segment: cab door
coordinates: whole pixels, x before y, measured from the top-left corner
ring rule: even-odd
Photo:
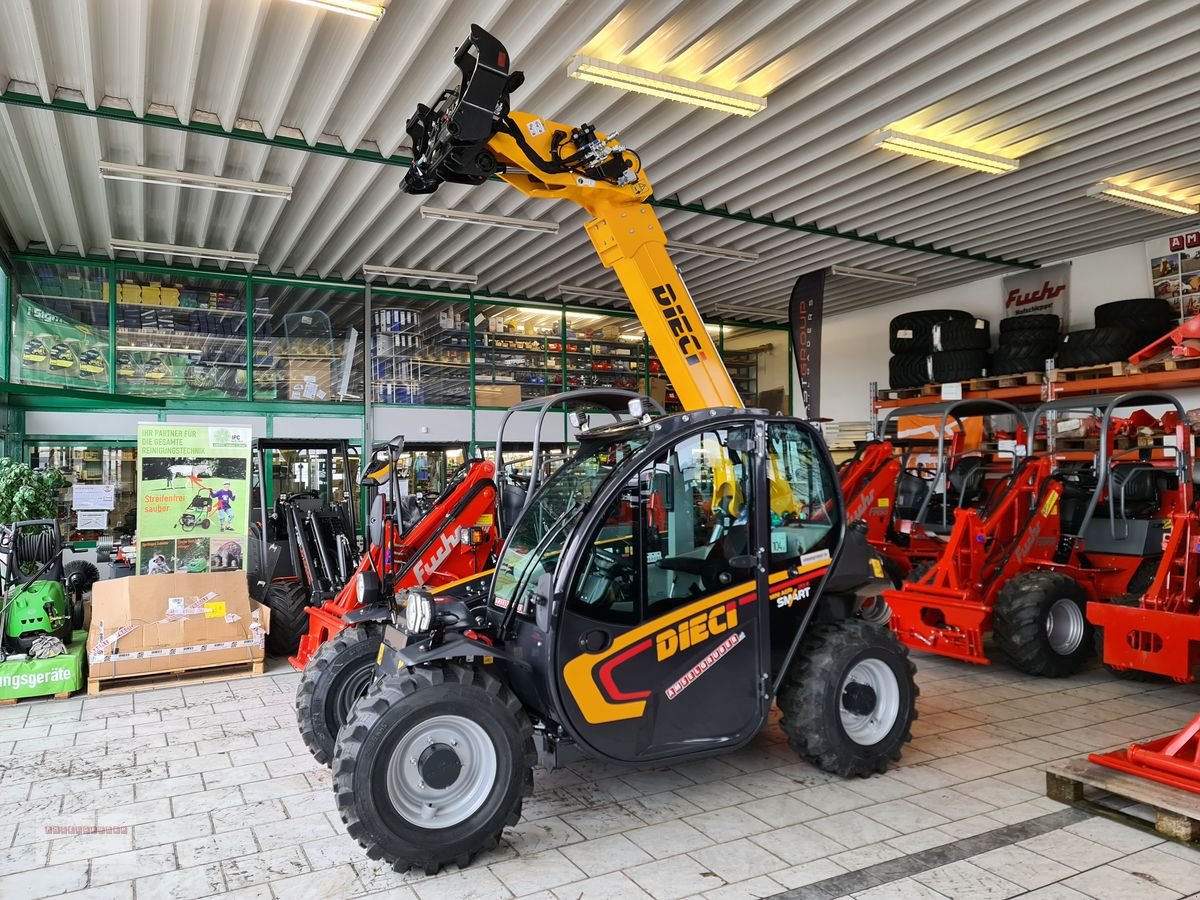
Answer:
[[[762,445],[761,423],[746,422],[685,435],[624,478],[580,527],[585,548],[565,576],[564,610],[557,637],[556,677],[567,722],[594,752],[627,762],[717,749],[744,742],[761,727],[769,703],[764,689],[768,647],[765,575],[759,565],[764,523],[755,520],[755,498],[765,493],[765,469],[755,448]]]

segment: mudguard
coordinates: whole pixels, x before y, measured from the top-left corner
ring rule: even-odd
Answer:
[[[493,646],[481,640],[470,638],[462,633],[448,633],[438,646],[430,648],[427,635],[419,635],[419,641],[409,644],[410,636],[394,626],[389,625],[385,630],[377,661],[377,675],[392,675],[409,666],[416,666],[445,659],[460,658],[480,658],[486,665],[498,660],[527,668],[529,664],[503,648]]]
[[[389,622],[391,618],[389,606],[385,601],[355,609],[343,615],[342,621],[349,625],[356,625],[364,623],[374,623]]]

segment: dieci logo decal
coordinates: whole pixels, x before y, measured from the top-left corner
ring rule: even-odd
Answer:
[[[696,680],[701,675],[714,665],[745,637],[742,631],[729,636],[679,679],[666,689],[665,693],[668,700],[672,700]]]
[[[669,658],[681,650],[685,650],[706,640],[710,637],[723,633],[737,626],[737,601],[731,601],[703,613],[693,616],[678,624],[657,634],[655,640],[657,658],[660,662]]]
[[[653,294],[660,306],[672,334],[676,339],[679,348],[689,365],[696,365],[706,358],[695,330],[681,304],[677,303],[677,296],[671,284],[664,284],[653,288]]]

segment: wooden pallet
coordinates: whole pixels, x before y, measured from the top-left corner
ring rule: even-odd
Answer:
[[[0,699],[0,707],[6,707],[15,705],[22,701],[37,701],[50,699],[59,700],[67,699],[71,696],[71,692],[62,692],[51,695],[45,695],[33,697],[13,698],[8,698]]]
[[[1176,358],[1167,356],[1162,358],[1155,358],[1130,367],[1137,373],[1157,373],[1192,370],[1200,368],[1200,357],[1182,357]]]
[[[1043,377],[1043,372],[1039,371],[1032,372],[987,376],[970,379],[967,383],[969,391],[981,391],[999,388],[1035,385],[1041,385]]]
[[[926,397],[933,399],[941,398],[941,385],[933,384],[929,384],[918,387],[904,388],[880,388],[877,396],[881,400],[895,400]]]
[[[1152,829],[1164,837],[1188,844],[1200,845],[1200,795],[1138,777],[1079,758],[1063,764],[1052,764],[1046,767],[1046,793],[1049,798],[1144,829]]]
[[[1049,377],[1051,382],[1077,381],[1099,378],[1119,377],[1134,373],[1134,367],[1123,360],[1110,363],[1087,366],[1066,368],[1057,368],[1050,370]]]
[[[87,684],[87,695],[94,695],[171,687],[237,679],[264,674],[264,660],[214,666],[181,668],[150,673],[118,675],[99,677],[89,677]]]

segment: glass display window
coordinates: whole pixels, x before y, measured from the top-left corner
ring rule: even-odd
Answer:
[[[254,292],[254,399],[361,404],[364,390],[364,292],[354,290],[330,290],[306,284],[283,285],[255,283]]]
[[[468,406],[470,401],[471,335],[469,302],[433,301],[409,296],[372,292],[371,379],[373,402],[379,404],[451,406]]]
[[[723,330],[722,358],[746,406],[765,408],[772,412],[790,413],[791,368],[787,332],[756,326],[724,325]]]
[[[107,272],[104,268],[80,265],[34,262],[19,262],[12,293],[10,356],[10,380],[16,383],[82,390],[107,391],[109,387],[110,363]]]
[[[32,468],[56,468],[65,476],[67,483],[60,495],[58,517],[65,525],[64,532],[70,541],[94,541],[107,534],[117,541],[124,535],[135,535],[137,516],[137,451],[134,445],[121,446],[89,444],[75,445],[40,443],[26,445],[26,459]],[[76,510],[74,486],[94,486],[113,485],[115,501],[111,510]]]
[[[116,383],[118,393],[177,398],[247,399],[245,280],[219,279],[201,276],[162,275],[130,270],[117,270],[117,312]]]
[[[591,387],[611,387],[641,392],[645,390],[646,354],[643,328],[636,318],[603,314],[567,311],[566,315],[566,333],[563,350],[566,362],[566,380],[568,389]]]
[[[522,401],[559,392],[563,389],[563,328],[562,313],[560,309],[528,306],[477,305],[474,317],[475,404],[482,407],[508,408]]]

